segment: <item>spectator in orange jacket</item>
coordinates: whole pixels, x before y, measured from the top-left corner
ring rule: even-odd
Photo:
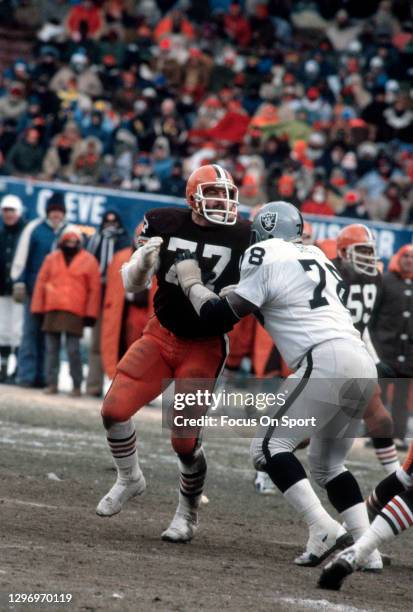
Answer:
[[[155,28],[153,34],[155,41],[159,42],[163,38],[173,33],[175,35],[181,35],[186,41],[194,39],[195,34],[193,26],[180,10],[176,9],[167,14],[163,19],[161,19]]]
[[[105,298],[103,306],[101,340],[100,345],[103,367],[107,376],[112,379],[115,373],[116,365],[128,347],[141,336],[144,328],[153,312],[153,297],[156,290],[156,282],[152,283],[151,289],[134,294],[125,293],[120,272],[122,264],[130,260],[133,250],[132,246],[116,252],[107,269]]]
[[[59,356],[62,334],[66,335],[66,346],[73,385],[72,396],[77,397],[81,395],[82,365],[80,351],[80,341],[85,326],[93,326],[99,313],[101,294],[101,284],[99,267],[95,257],[82,248],[82,236],[74,226],[67,226],[59,238],[58,249],[47,256],[39,271],[34,290],[31,306],[32,313],[44,316],[42,329],[46,334],[46,377],[48,386],[45,392],[51,394],[57,393],[57,387],[60,362]]]

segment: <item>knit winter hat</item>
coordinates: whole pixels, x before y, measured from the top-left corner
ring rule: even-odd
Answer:
[[[54,192],[47,202],[46,205],[46,214],[47,214],[53,210],[58,210],[64,213],[66,213],[66,209],[64,201],[64,196],[62,193],[58,192]]]

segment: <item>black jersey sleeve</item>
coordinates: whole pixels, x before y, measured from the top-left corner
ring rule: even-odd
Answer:
[[[239,320],[229,305],[226,299],[212,298],[201,307],[200,316],[201,321],[207,326],[211,333],[211,334],[218,335],[231,331],[234,326]]]

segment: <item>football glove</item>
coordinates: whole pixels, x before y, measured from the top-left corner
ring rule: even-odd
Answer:
[[[236,284],[232,284],[234,285],[229,285],[225,287],[223,287],[219,293],[219,297],[222,298],[224,298],[235,290],[237,286]]]
[[[139,266],[142,271],[149,271],[153,267],[154,267],[157,261],[163,240],[161,237],[157,236],[151,238],[138,249],[138,253],[137,262],[139,259]]]
[[[200,269],[195,254],[188,250],[179,252],[175,259],[175,268],[179,283],[185,295],[188,297],[191,288],[197,284],[202,284],[201,270]]]
[[[151,238],[141,246],[138,250],[134,252],[130,260],[122,266],[121,270],[125,291],[134,293],[140,291],[146,288],[150,280],[151,276],[156,269],[159,258],[160,249],[163,242],[162,238],[158,236]]]

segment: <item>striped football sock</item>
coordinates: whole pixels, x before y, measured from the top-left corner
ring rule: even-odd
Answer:
[[[136,480],[141,476],[141,472],[138,460],[136,441],[136,434],[134,424],[130,418],[128,421],[115,423],[112,424],[107,431],[107,439],[110,450],[120,478],[130,480]]]
[[[205,455],[202,446],[193,455],[187,456],[180,455],[178,461],[180,472],[179,495],[179,501],[178,510],[183,512],[198,509],[203,490],[207,471],[207,467]]]
[[[372,438],[372,442],[374,447],[377,458],[381,464],[386,473],[390,474],[396,471],[400,467],[400,463],[398,457],[395,445],[392,438]]]
[[[405,530],[413,526],[413,491],[405,491],[388,502],[376,517],[365,534],[356,542],[355,547],[360,558],[364,559],[374,550],[379,547],[385,542],[395,537]]]

